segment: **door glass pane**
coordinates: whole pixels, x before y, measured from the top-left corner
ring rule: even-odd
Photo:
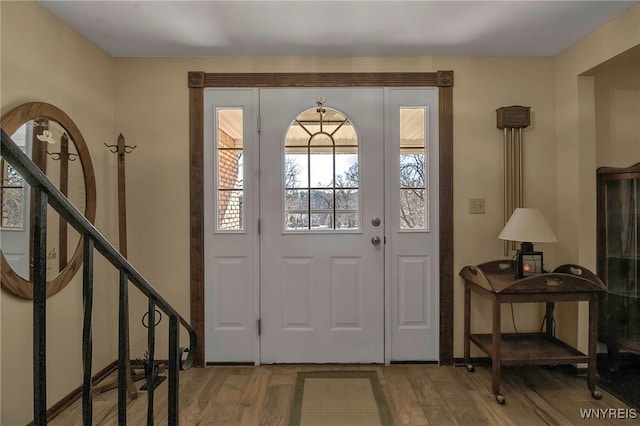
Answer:
[[[320,132],[313,135],[310,139],[309,145],[315,147],[320,147],[324,146],[329,147],[333,147],[334,141],[330,135],[326,133],[320,133]],[[326,152],[331,152],[330,150]]]
[[[426,152],[426,107],[400,107],[400,142],[399,163],[400,230],[407,230],[418,229],[423,230],[428,229],[428,199],[427,195],[428,175]]]
[[[285,204],[286,210],[293,214],[308,213],[309,209],[309,203],[308,190],[304,189],[305,190],[285,190]]]
[[[402,188],[400,194],[400,207],[401,223],[404,229],[425,229],[425,224],[424,205],[425,193],[425,189],[406,189]]]
[[[325,212],[312,211],[311,222],[311,229],[316,230],[333,230],[333,214]]]
[[[322,152],[326,149],[320,149],[313,147],[310,151],[309,159],[310,171],[310,179],[309,186],[312,188],[325,188],[333,186],[333,156],[331,152]]]
[[[336,201],[336,210],[337,210],[343,213],[349,212],[353,213],[357,213],[358,209],[359,202],[358,193],[358,189],[339,189],[335,191]]]
[[[306,212],[305,214],[287,212],[286,219],[286,230],[305,230],[309,229],[309,216]]]
[[[217,206],[218,218],[217,229],[225,231],[238,231],[244,229],[244,201],[243,142],[243,109],[237,109],[218,108],[217,113],[217,180]]]
[[[342,213],[338,210],[336,213],[336,229],[346,229],[344,230],[353,229],[359,229],[359,218],[356,213]]]
[[[357,153],[352,153],[348,152],[344,153],[337,152],[335,156],[336,162],[336,186],[342,188],[358,188],[358,157]]]
[[[285,180],[284,184],[286,189],[307,187],[308,183],[308,161],[307,148],[305,147],[303,153],[296,153],[295,150],[291,150],[292,152],[285,154],[285,170],[284,172]]]
[[[302,190],[285,190],[285,221],[287,229],[308,229],[309,223],[309,193],[307,189]]]
[[[358,189],[338,189],[336,192],[336,229],[355,229],[359,228],[359,217],[358,213],[359,199]]]
[[[358,230],[360,225],[359,196],[358,143],[356,133],[349,119],[339,112],[319,106],[304,112],[297,117],[290,126],[285,139],[284,183],[284,230]]]
[[[310,200],[311,204],[311,211],[325,211],[328,213],[333,211],[333,207],[334,203],[333,201],[334,191],[330,189],[331,190],[318,190],[314,189],[310,191],[311,196]]]

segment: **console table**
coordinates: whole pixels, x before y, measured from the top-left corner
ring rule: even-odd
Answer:
[[[601,399],[601,392],[596,389],[596,353],[598,296],[606,291],[606,287],[594,273],[578,265],[568,264],[560,266],[552,272],[516,279],[515,262],[510,260],[497,260],[474,266],[465,266],[460,272],[460,276],[464,279],[465,287],[464,357],[468,372],[473,372],[474,368],[470,361],[470,343],[472,342],[490,357],[492,362],[492,390],[498,403],[503,404],[506,400],[500,393],[501,366],[548,365],[579,363],[588,363],[587,387],[595,399]],[[589,301],[589,331],[588,354],[583,353],[556,338],[553,334],[553,318],[554,302]],[[546,302],[545,331],[538,333],[514,333],[502,334],[501,329],[501,311],[500,307],[502,303],[529,303],[533,302]],[[470,330],[471,318],[471,291],[492,301],[492,334],[472,334]]]

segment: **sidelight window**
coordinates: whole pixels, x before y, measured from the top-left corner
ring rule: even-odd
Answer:
[[[218,220],[217,229],[223,231],[244,231],[244,201],[245,195],[244,191],[243,152],[243,113],[242,109],[219,108],[217,112],[217,201],[217,214]]]
[[[425,107],[400,107],[400,171],[399,175],[400,217],[400,230],[427,229],[428,219],[427,215],[428,187],[428,176],[426,159],[426,112]]]
[[[0,203],[2,211],[2,228],[11,229],[23,229],[23,211],[24,189],[24,182],[21,176],[4,160],[0,158],[0,164],[2,176],[2,183],[0,195]]]
[[[360,229],[359,196],[358,144],[357,134],[350,120],[342,113],[319,104],[317,108],[310,109],[302,113],[292,122],[286,134],[285,141],[284,176],[284,229],[288,231],[309,230],[325,231],[330,230],[356,230]]]
[[[23,230],[24,226],[25,182],[21,175],[4,160],[0,156],[0,174],[1,178],[0,193],[1,227],[4,229]],[[18,129],[12,136],[13,141],[25,152],[27,151],[27,140],[30,138],[32,133],[30,125],[25,124]]]

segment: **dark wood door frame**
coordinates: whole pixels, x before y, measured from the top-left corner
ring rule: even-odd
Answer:
[[[204,350],[205,333],[204,292],[204,160],[203,156],[204,140],[204,88],[249,87],[253,88],[268,87],[439,87],[439,267],[440,271],[439,282],[439,361],[441,365],[453,364],[453,95],[453,70],[425,73],[206,73],[201,71],[188,73],[189,101],[190,192],[190,320],[199,340],[193,366],[203,367],[205,363]]]

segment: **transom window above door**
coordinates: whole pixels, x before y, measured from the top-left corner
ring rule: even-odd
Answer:
[[[284,231],[352,231],[360,229],[358,150],[358,139],[356,130],[348,117],[336,110],[324,107],[319,103],[317,107],[305,111],[294,119],[287,130],[284,142],[284,227]]]

